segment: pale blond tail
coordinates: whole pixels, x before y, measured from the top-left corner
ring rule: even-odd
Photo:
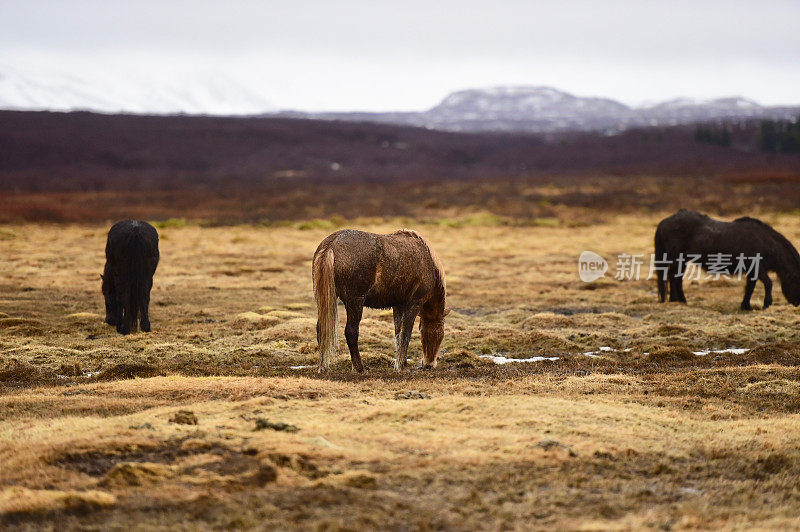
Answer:
[[[320,251],[314,259],[312,270],[314,291],[317,308],[317,338],[320,355],[319,370],[323,371],[329,368],[332,358],[338,352],[338,322],[337,299],[334,277],[334,253],[329,247]]]

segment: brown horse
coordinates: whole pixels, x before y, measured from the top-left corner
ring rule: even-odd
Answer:
[[[436,367],[438,351],[444,335],[444,317],[450,312],[445,307],[445,281],[443,268],[438,258],[424,238],[414,231],[403,230],[387,235],[381,235],[355,230],[343,230],[332,234],[322,241],[314,254],[312,272],[318,316],[317,325],[317,338],[320,351],[319,371],[328,370],[333,355],[338,351],[337,324],[337,297],[343,301],[347,314],[345,334],[354,370],[361,372],[364,368],[358,349],[359,326],[362,316],[363,307],[393,309],[396,346],[394,366],[398,370],[405,368],[407,351],[415,319],[419,313],[423,353],[422,368]]]

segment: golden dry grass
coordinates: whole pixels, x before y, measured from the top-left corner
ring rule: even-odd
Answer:
[[[120,337],[104,324],[99,284],[106,227],[9,225],[0,227],[0,517],[3,525],[33,528],[94,526],[104,528],[139,523],[141,527],[337,529],[596,529],[794,528],[800,505],[800,355],[797,311],[776,291],[776,304],[766,311],[740,312],[741,282],[715,281],[686,286],[689,305],[657,304],[654,282],[605,279],[587,286],[577,278],[577,255],[588,248],[610,258],[620,253],[649,253],[657,215],[620,215],[576,225],[566,216],[525,224],[479,213],[440,220],[358,220],[346,225],[384,233],[408,225],[425,234],[441,257],[448,275],[449,320],[438,369],[395,374],[391,369],[393,338],[391,312],[367,309],[360,334],[367,375],[352,375],[344,345],[332,373],[321,378],[310,365],[315,363],[314,312],[309,262],[317,243],[343,221],[312,221],[277,227],[203,227],[173,221],[160,229],[162,258],[152,296],[153,333]],[[794,216],[764,216],[793,242],[800,242],[800,225]],[[555,361],[495,365],[482,354],[521,358],[537,355],[560,357]],[[258,419],[297,426],[297,432],[256,428]],[[692,350],[747,347],[750,352],[692,355]],[[193,411],[197,425],[171,422],[180,409]],[[409,354],[418,363],[421,352],[416,332]],[[595,358],[582,355],[603,346],[614,348]]]

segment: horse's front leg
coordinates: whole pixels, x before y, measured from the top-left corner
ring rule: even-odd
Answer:
[[[115,308],[115,300],[116,298],[113,279],[108,265],[107,263],[103,275],[101,275],[102,283],[102,292],[104,297],[106,314],[105,322],[110,325],[116,325]]]
[[[398,313],[399,317],[400,328],[396,335],[396,348],[394,366],[397,371],[404,370],[407,366],[407,353],[412,333],[415,320],[419,311],[419,307],[413,306],[402,308],[395,315],[396,332],[397,331]]]
[[[359,327],[362,316],[364,299],[352,302],[345,303],[347,318],[345,330],[345,335],[351,357],[352,366],[358,372],[364,372],[364,367],[360,355],[358,347]]]
[[[756,281],[748,277],[746,281],[743,300],[741,304],[741,310],[748,311],[752,310],[750,300],[755,287]]]
[[[764,269],[759,274],[758,278],[762,283],[764,287],[765,293],[763,308],[764,310],[768,308],[773,303],[772,294],[772,282],[768,274]]]
[[[401,344],[403,325],[403,319],[406,308],[403,306],[396,306],[392,308],[395,334],[395,359],[394,363],[395,369],[399,369],[398,362],[400,360]]]

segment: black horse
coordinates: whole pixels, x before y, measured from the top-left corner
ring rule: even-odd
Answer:
[[[682,210],[658,223],[655,235],[655,260],[664,266],[658,274],[658,287],[660,302],[666,301],[666,285],[669,280],[669,301],[686,302],[682,286],[683,274],[680,270],[684,260],[694,262],[710,272],[732,274],[748,272],[741,309],[751,310],[750,299],[757,280],[761,281],[765,287],[764,310],[772,304],[772,282],[767,273],[771,271],[776,272],[781,282],[782,291],[789,302],[795,306],[800,305],[800,256],[794,246],[783,236],[767,224],[755,218],[743,217],[730,222],[719,221],[697,212]],[[728,259],[720,262],[721,255]]]
[[[115,325],[118,332],[123,335],[137,330],[137,323],[143,332],[149,332],[151,328],[149,317],[149,303],[154,274],[159,261],[158,234],[153,226],[143,221],[125,220],[113,224],[108,234],[106,249],[106,262],[102,280],[102,291],[105,299],[106,313],[106,322],[110,325]]]

